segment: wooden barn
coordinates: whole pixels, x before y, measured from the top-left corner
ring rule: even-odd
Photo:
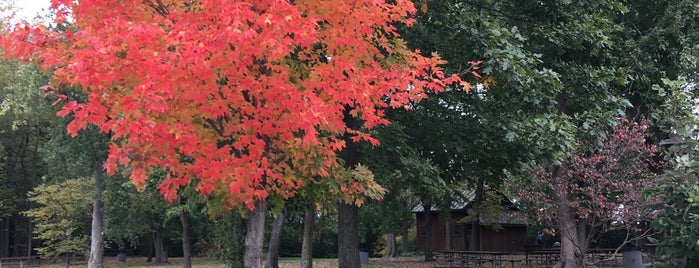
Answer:
[[[412,209],[416,217],[417,241],[417,250],[424,250],[427,236],[427,228],[431,228],[432,232],[432,250],[446,250],[447,241],[446,230],[450,227],[452,238],[452,250],[469,250],[469,244],[471,232],[471,223],[461,221],[464,217],[468,216],[468,211],[473,203],[473,194],[469,198],[453,202],[451,206],[451,214],[450,225],[448,228],[445,222],[440,216],[440,212],[438,208],[433,206],[430,210],[431,226],[427,226],[426,213],[424,208],[421,203]],[[513,202],[502,195],[503,199],[502,206],[502,216],[488,219],[480,218],[481,224],[478,231],[480,235],[479,247],[481,251],[522,252],[527,244],[527,224],[526,219],[513,207]],[[494,228],[491,226],[499,226]]]

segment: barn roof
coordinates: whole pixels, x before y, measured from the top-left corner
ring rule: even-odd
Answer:
[[[472,203],[475,196],[473,196],[468,199],[460,199],[452,202],[450,206],[451,211],[452,210],[461,210],[465,209]],[[412,210],[413,213],[418,212],[424,212],[425,210],[422,203],[417,204]],[[430,209],[430,211],[439,211],[439,209],[436,205],[432,205]]]
[[[458,198],[451,203],[450,208],[452,210],[466,210],[469,206],[473,204],[475,197],[475,191],[467,191],[461,193],[460,198]],[[513,199],[509,198],[500,192],[496,192],[502,199],[503,207],[513,207],[517,202]],[[412,210],[413,213],[420,212],[424,212],[425,209],[422,203],[417,204]],[[433,204],[429,211],[439,211],[439,208]]]

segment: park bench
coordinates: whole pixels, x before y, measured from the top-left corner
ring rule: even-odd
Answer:
[[[17,267],[21,268],[28,267],[39,267],[40,265],[40,259],[36,256],[26,256],[22,257],[12,257],[0,258],[0,268],[4,268]]]

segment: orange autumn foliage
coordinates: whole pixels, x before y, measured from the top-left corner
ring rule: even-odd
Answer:
[[[344,135],[376,143],[366,130],[387,123],[383,110],[389,107],[405,107],[426,97],[426,91],[439,92],[450,83],[462,83],[457,76],[445,77],[439,66],[444,63],[438,56],[426,57],[407,48],[394,27],[398,23],[411,24],[415,8],[410,0],[383,1],[367,0],[274,0],[236,1],[214,0],[187,1],[143,0],[52,0],[57,23],[71,23],[62,31],[24,24],[5,29],[1,45],[7,56],[31,61],[54,73],[48,90],[64,100],[60,116],[73,116],[67,131],[73,136],[90,123],[111,134],[113,141],[105,167],[112,174],[120,166],[129,167],[134,184],[142,185],[153,170],[163,167],[168,175],[158,187],[167,199],[175,199],[179,187],[194,182],[200,193],[225,196],[225,206],[248,205],[274,192],[289,197],[308,182],[306,176],[319,176],[333,179],[330,171],[338,166],[337,152],[345,146]],[[363,131],[351,130],[342,122],[345,108],[363,121]],[[65,89],[78,87],[87,96],[84,102],[65,97]]]

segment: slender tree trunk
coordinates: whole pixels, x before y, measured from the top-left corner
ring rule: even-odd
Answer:
[[[180,219],[182,227],[182,238],[183,260],[183,268],[191,268],[192,266],[191,252],[190,237],[190,224],[188,216],[185,210],[183,209],[180,214]]]
[[[273,224],[269,242],[267,258],[266,263],[266,268],[279,268],[279,256],[282,237],[282,233],[285,219],[285,215],[283,213],[279,213],[275,218]]]
[[[153,241],[155,257],[155,262],[158,263],[163,263],[167,262],[167,257],[165,252],[163,240],[162,231],[159,227],[157,230],[153,232]]]
[[[27,249],[26,256],[29,257],[32,255],[32,241],[33,225],[31,220],[29,221],[28,222],[28,228],[27,226],[28,231],[27,242]]]
[[[483,201],[483,196],[485,180],[484,176],[479,176],[476,188],[473,204],[469,212],[473,214],[473,219],[471,222],[471,231],[469,245],[469,250],[473,251],[477,251],[481,249],[480,246],[480,208]]]
[[[393,232],[391,232],[387,234],[386,244],[386,248],[384,257],[388,257],[392,258],[396,256],[396,251],[397,253],[396,246],[396,234]]]
[[[425,230],[425,234],[424,255],[426,261],[431,261],[434,259],[433,252],[433,244],[432,246],[433,235],[432,231],[433,219],[431,211],[432,204],[427,202],[427,204],[423,202],[423,205],[425,213],[425,219],[426,223]]]
[[[402,252],[405,253],[410,252],[410,248],[409,233],[410,225],[406,225],[405,227],[404,225],[401,231]]]
[[[338,219],[339,223],[338,230],[338,267],[343,268],[359,268],[361,265],[359,255],[359,230],[358,226],[359,218],[359,208],[354,205],[347,204],[340,202],[338,205]]]
[[[65,262],[66,266],[64,267],[69,268],[70,268],[71,259],[72,255],[71,253],[66,253]]]
[[[2,241],[0,241],[0,257],[10,257],[9,254],[10,254],[9,250],[10,240],[10,217],[4,217],[2,220],[2,232],[0,235]]]
[[[266,208],[266,200],[259,200],[254,203],[255,207],[254,210],[250,211],[248,215],[246,230],[245,242],[244,265],[247,268],[262,268],[262,260],[264,237],[264,232]]]
[[[154,237],[155,236],[151,235],[151,238],[148,243],[149,243],[147,247],[148,249],[147,257],[146,262],[152,262],[152,259],[154,255],[154,246],[155,248],[154,241]]]
[[[23,239],[20,239],[20,226],[24,224],[21,219],[19,214],[14,214],[12,217],[12,223],[13,221],[15,227],[14,230],[12,238],[12,244],[14,245],[11,256],[15,257],[19,257],[21,256],[23,252],[21,252],[21,244]]]
[[[444,225],[445,231],[445,249],[450,250],[453,248],[452,226],[451,219],[451,213],[447,212],[445,213],[449,214],[445,218],[445,227]]]
[[[301,258],[301,268],[312,268],[313,266],[312,249],[314,221],[315,220],[314,209],[310,207],[305,209],[304,216],[304,224],[302,245]]]
[[[102,161],[97,161],[94,168],[95,176],[94,198],[93,202],[92,221],[91,239],[90,248],[90,254],[88,262],[88,267],[93,268],[103,268],[104,247],[103,226],[103,206],[101,200],[103,174]]]

